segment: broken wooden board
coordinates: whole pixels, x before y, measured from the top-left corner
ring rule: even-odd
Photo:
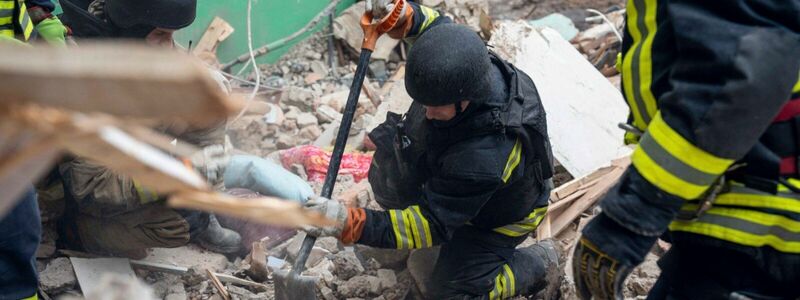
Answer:
[[[234,32],[234,28],[229,23],[217,16],[215,16],[198,43],[191,51],[196,54],[203,52],[207,52],[216,53],[216,50],[219,44],[230,36]]]
[[[547,214],[541,223],[546,226],[539,226],[536,237],[540,240],[556,236],[565,230],[576,219],[588,209],[592,208],[618,181],[627,169],[630,164],[630,159],[628,156],[613,161],[610,167],[602,168],[588,175],[561,186],[561,191],[573,190],[572,194],[568,194],[554,202],[549,205]],[[551,202],[559,190],[558,188],[551,193]],[[579,187],[570,187],[575,185]]]
[[[219,17],[215,16],[214,18],[196,46],[192,49],[192,53],[210,66],[219,66],[219,61],[216,54],[217,48],[221,42],[228,38],[234,31],[234,28],[226,21]]]
[[[7,148],[11,146],[7,144],[14,143],[17,149],[0,152],[0,197],[0,219],[2,219],[8,211],[12,209],[28,189],[33,188],[33,183],[50,170],[51,165],[55,162],[62,152],[55,142],[46,135],[41,135],[30,131],[26,133],[20,132],[21,135],[31,137],[26,140],[24,138],[17,140],[17,144],[12,140],[2,140],[1,144],[5,144],[3,148]],[[0,123],[9,123],[5,122],[0,121]]]
[[[271,197],[264,197],[253,199],[241,199],[217,193],[211,193],[187,191],[171,195],[168,202],[172,207],[209,211],[264,223],[292,227],[297,227],[303,225],[325,226],[334,224],[320,214],[307,211],[298,203]]]
[[[584,176],[605,165],[610,161],[631,152],[623,143],[623,131],[617,127],[617,123],[626,121],[628,114],[628,109],[619,90],[613,87],[569,42],[565,40],[555,31],[549,28],[535,29],[523,21],[502,22],[493,34],[490,44],[499,55],[508,60],[531,77],[535,84],[547,114],[548,128],[555,158],[576,178]]]
[[[131,267],[129,259],[125,258],[94,258],[90,259],[84,258],[71,257],[70,260],[82,291],[96,291],[102,278],[108,274],[116,274],[124,278],[136,279],[136,275]]]
[[[3,104],[16,103],[32,103],[86,112],[102,112],[126,118],[139,118],[155,120],[172,120],[178,118],[193,122],[218,122],[237,110],[239,105],[230,100],[219,87],[206,68],[198,61],[190,56],[176,51],[167,51],[136,44],[121,44],[117,42],[101,44],[85,44],[80,47],[63,49],[47,47],[21,48],[5,45],[0,47],[0,77],[4,78],[0,83],[0,91],[5,99]]]

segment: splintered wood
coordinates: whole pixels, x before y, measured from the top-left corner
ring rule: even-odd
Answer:
[[[618,181],[630,164],[630,158],[627,156],[613,161],[610,166],[599,169],[583,177],[571,181],[562,185],[551,192],[550,203],[547,214],[537,229],[536,237],[540,240],[557,236],[566,229],[588,209],[594,206]]]
[[[131,45],[98,45],[70,49],[32,48],[0,47],[0,75],[7,80],[0,81],[0,92],[4,96],[0,106],[0,191],[0,219],[35,181],[49,170],[62,153],[68,152],[99,163],[120,174],[127,175],[158,194],[172,196],[172,203],[187,207],[229,214],[269,224],[292,227],[308,224],[317,225],[329,224],[321,215],[307,212],[298,204],[273,198],[242,200],[214,192],[200,175],[164,151],[177,156],[186,156],[196,151],[191,147],[175,147],[169,142],[174,139],[145,127],[155,122],[179,121],[202,124],[219,123],[236,108],[221,90],[208,71],[189,56]]]
[[[204,66],[189,56],[176,51],[158,50],[135,44],[121,45],[106,44],[83,45],[78,49],[58,49],[47,47],[24,48],[5,46],[0,47],[0,77],[4,78],[0,83],[4,103],[34,103],[83,112],[101,112],[120,117],[159,120],[168,120],[178,118],[189,121],[206,122],[225,118],[238,107],[221,91]]]

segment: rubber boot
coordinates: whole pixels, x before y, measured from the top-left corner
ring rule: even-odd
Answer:
[[[523,266],[517,269],[521,272],[517,277],[520,281],[518,286],[521,295],[538,295],[537,299],[559,299],[560,295],[560,286],[564,274],[562,266],[565,260],[562,249],[558,243],[552,239],[546,239],[531,246],[517,249],[514,259],[514,266]]]
[[[211,251],[223,254],[231,254],[238,253],[241,249],[241,236],[236,232],[232,230],[224,228],[220,225],[215,215],[211,214],[209,218],[208,226],[203,230],[192,236],[192,241]]]

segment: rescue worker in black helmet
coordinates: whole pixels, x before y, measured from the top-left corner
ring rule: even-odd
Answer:
[[[241,236],[234,231],[221,227],[215,216],[204,212],[172,209],[164,205],[163,197],[154,193],[130,178],[118,175],[105,168],[81,157],[66,159],[44,180],[37,185],[42,209],[47,210],[54,203],[66,202],[66,211],[59,227],[60,235],[68,247],[97,254],[141,258],[146,255],[146,249],[153,247],[177,247],[185,245],[191,241],[209,250],[220,253],[237,253],[241,248]],[[119,38],[143,40],[153,46],[174,47],[172,33],[176,30],[190,25],[195,18],[196,0],[95,0],[90,2],[78,0],[62,0],[61,4],[64,11],[62,18],[78,42],[84,39],[108,39]],[[223,173],[228,160],[228,155],[224,146],[224,127],[219,125],[201,128],[178,122],[158,125],[157,130],[202,149],[189,159],[195,168],[214,185],[221,186]]]
[[[641,262],[659,237],[671,242],[671,249],[659,260],[660,276],[647,299],[800,299],[800,171],[797,164],[800,151],[800,85],[798,78],[800,63],[800,0],[673,1],[631,0],[628,4],[621,68],[624,95],[631,109],[629,124],[636,129],[626,135],[626,142],[639,144],[632,154],[632,163],[620,181],[601,201],[602,212],[585,226],[574,254],[573,271],[578,294],[583,299],[622,299],[623,282],[633,268]]]
[[[477,34],[465,26],[456,24],[433,9],[409,2],[402,19],[389,35],[415,42],[409,53],[405,78],[406,88],[414,101],[406,116],[389,115],[386,121],[369,134],[377,148],[370,170],[369,181],[384,211],[359,208],[346,208],[335,200],[313,198],[305,205],[339,222],[336,226],[307,229],[311,235],[337,237],[345,244],[357,243],[379,248],[418,249],[442,245],[433,273],[430,299],[498,299],[521,295],[530,295],[559,284],[558,271],[560,248],[550,239],[531,246],[515,249],[538,225],[545,215],[552,186],[552,162],[544,112],[535,86],[530,77],[490,51]]]

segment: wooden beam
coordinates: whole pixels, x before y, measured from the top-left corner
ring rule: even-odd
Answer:
[[[227,97],[205,67],[196,59],[184,53],[163,50],[136,44],[127,44],[116,41],[104,43],[89,43],[77,48],[60,49],[49,47],[20,48],[9,46],[0,46],[0,77],[4,78],[0,83],[0,92],[3,96],[5,105],[12,103],[34,103],[76,111],[91,112],[102,112],[122,117],[161,120],[181,119],[199,123],[218,122],[234,112],[240,106]]]
[[[172,206],[180,208],[196,209],[218,213],[246,219],[266,224],[279,225],[289,227],[296,227],[307,224],[321,226],[334,224],[322,215],[306,211],[297,203],[270,197],[264,197],[253,199],[240,199],[217,193],[210,193],[186,191],[179,193],[170,196],[168,203]]]
[[[602,177],[598,183],[587,191],[586,194],[578,199],[562,213],[552,220],[551,229],[552,236],[556,236],[569,226],[569,225],[585,211],[595,205],[598,200],[603,197],[620,178],[624,173],[628,165],[623,166],[617,166],[610,172]]]
[[[233,27],[223,19],[217,16],[215,16],[198,43],[191,51],[195,54],[205,52],[216,53],[216,50],[219,44],[230,36],[235,31]]]

